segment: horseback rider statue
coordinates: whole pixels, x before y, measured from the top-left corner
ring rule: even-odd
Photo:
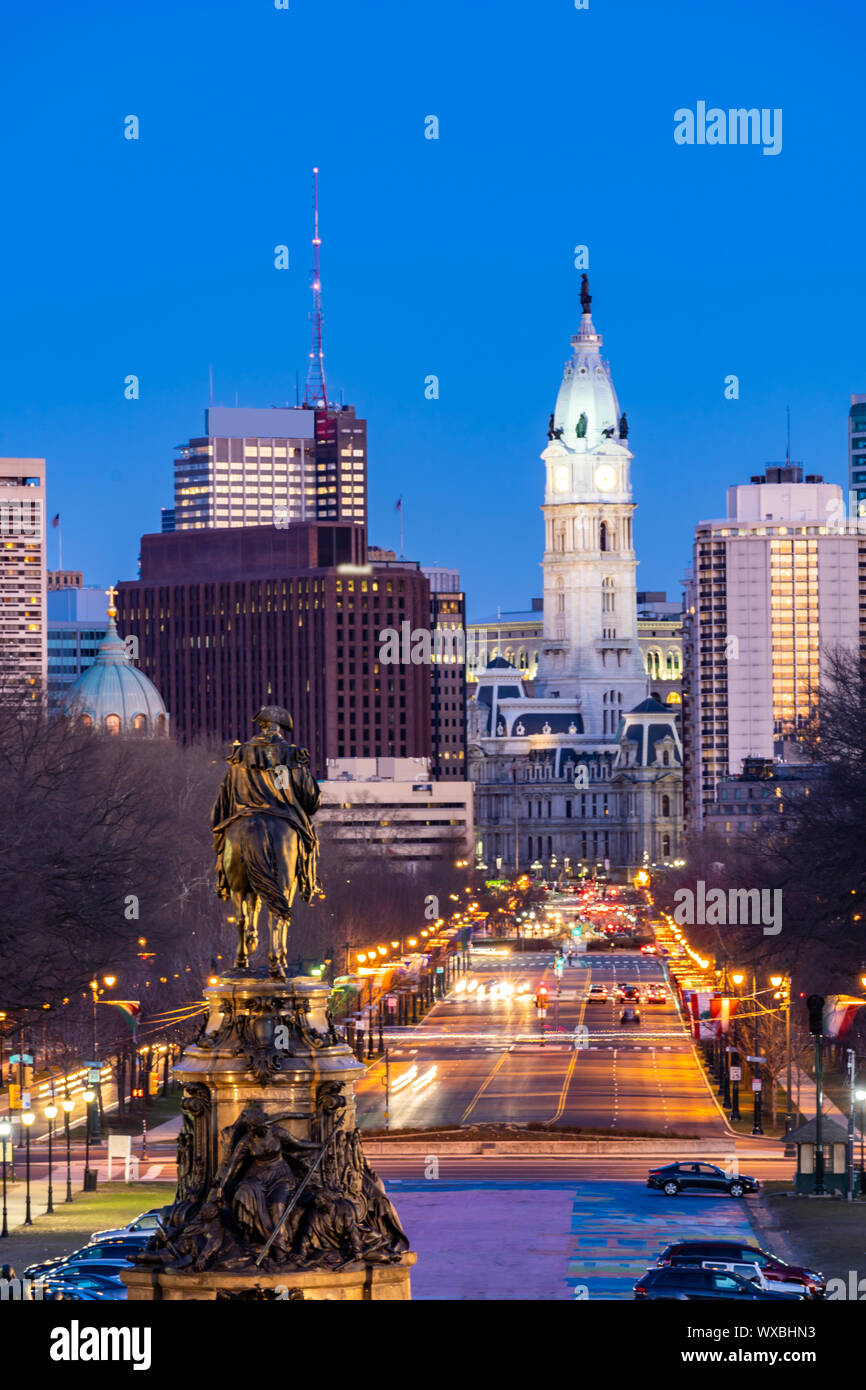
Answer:
[[[309,752],[287,741],[293,730],[292,716],[280,706],[266,706],[254,718],[261,732],[246,743],[235,742],[211,818],[217,862],[217,894],[233,902],[239,931],[235,969],[249,971],[250,956],[257,950],[261,917],[267,915],[269,934],[269,975],[274,980],[287,979],[286,954],[293,898],[298,887],[305,902],[321,894],[317,874],[317,835],[310,821],[321,803],[321,791],[309,768]]]

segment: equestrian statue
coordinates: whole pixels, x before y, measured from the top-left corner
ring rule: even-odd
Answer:
[[[230,900],[235,910],[238,934],[235,970],[247,972],[258,946],[260,925],[266,915],[269,934],[269,976],[283,982],[287,977],[287,948],[293,901],[297,889],[307,903],[322,894],[317,875],[318,840],[311,819],[320,805],[321,791],[309,768],[309,752],[288,741],[294,728],[291,714],[279,706],[265,706],[254,718],[260,732],[246,743],[235,742],[211,818],[217,864],[217,893],[223,900]]]

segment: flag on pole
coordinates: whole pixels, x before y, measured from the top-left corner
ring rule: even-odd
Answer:
[[[131,1028],[135,1027],[141,1010],[139,1001],[129,1000],[108,1000],[102,1001],[113,1007],[117,1008],[124,1017]]]
[[[53,528],[57,528],[60,523],[60,513],[58,512],[53,518],[51,524]]]
[[[844,1039],[851,1027],[858,1009],[866,1004],[866,999],[861,999],[848,995],[830,995],[825,998],[823,1014],[823,1031],[826,1038],[838,1041]]]
[[[397,500],[395,507],[395,511],[402,511],[402,506],[403,500],[401,495]]]
[[[710,1016],[717,1021],[718,1029],[721,1034],[727,1034],[729,1030],[730,1019],[737,1010],[740,1001],[736,998],[724,997],[715,997],[710,1000]]]

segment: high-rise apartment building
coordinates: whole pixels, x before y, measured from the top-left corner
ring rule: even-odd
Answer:
[[[20,683],[35,699],[40,697],[47,684],[45,488],[45,460],[32,458],[1,458],[0,463],[0,594],[0,679]]]
[[[430,626],[432,634],[432,707],[433,775],[440,780],[464,780],[466,775],[465,595],[461,588],[459,572],[449,568],[421,566],[430,586]]]
[[[431,757],[430,665],[379,661],[382,629],[426,626],[429,619],[429,585],[418,567],[400,563],[381,572],[367,563],[365,531],[352,525],[315,522],[280,528],[269,526],[195,530],[143,536],[140,580],[120,583],[117,603],[121,631],[139,638],[140,665],[165,697],[176,736],[183,740],[210,735],[227,741],[248,735],[254,716],[263,703],[281,703],[293,711],[296,741],[311,748],[314,769],[324,769],[328,758],[381,757]]]
[[[866,518],[866,395],[852,394],[850,398],[849,421],[849,492],[851,517]]]
[[[367,519],[366,420],[358,419],[352,405],[325,408],[291,407],[259,409],[212,407],[205,411],[205,433],[180,447],[175,466],[175,506],[162,512],[162,531],[271,525],[285,527],[296,522],[328,520],[365,528]]]
[[[796,759],[799,745],[814,715],[827,655],[835,649],[859,650],[860,640],[861,569],[859,552],[863,541],[844,520],[842,489],[813,474],[804,479],[800,465],[769,466],[764,474],[727,490],[727,517],[699,523],[695,532],[693,565],[686,581],[687,611],[683,692],[686,819],[691,828],[702,828],[723,779],[739,776],[746,759]]]

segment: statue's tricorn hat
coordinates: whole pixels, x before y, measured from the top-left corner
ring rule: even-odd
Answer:
[[[254,718],[253,722],[257,724],[274,723],[289,732],[293,731],[293,720],[291,715],[285,708],[277,706],[264,706]]]

